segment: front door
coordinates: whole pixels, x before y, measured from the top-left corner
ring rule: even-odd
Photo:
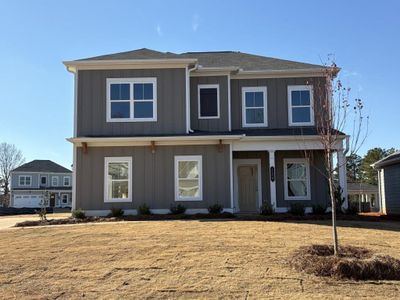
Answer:
[[[55,207],[55,201],[56,195],[55,193],[51,193],[50,198],[50,207]]]
[[[258,198],[258,169],[257,165],[240,165],[237,167],[238,189],[238,200],[239,208],[240,212],[254,212],[258,210],[258,204],[257,206]]]

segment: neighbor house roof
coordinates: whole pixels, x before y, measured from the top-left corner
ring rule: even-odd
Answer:
[[[237,51],[219,51],[197,52],[187,52],[178,54],[170,52],[162,52],[144,48],[135,50],[104,55],[81,59],[65,63],[69,64],[87,62],[91,62],[133,60],[183,60],[188,59],[197,60],[199,68],[231,68],[243,71],[274,71],[297,70],[320,70],[327,67],[326,66],[293,61],[257,55],[245,53]]]
[[[378,161],[371,165],[376,169],[379,169],[386,166],[396,164],[400,164],[400,151],[398,151]]]
[[[32,161],[24,164],[20,166],[13,170],[13,172],[39,172],[58,173],[73,173],[68,169],[50,160],[34,160]]]
[[[348,182],[347,184],[347,188],[349,193],[361,193],[359,194],[366,193],[377,193],[378,191],[378,187],[379,186],[366,183],[354,182]]]

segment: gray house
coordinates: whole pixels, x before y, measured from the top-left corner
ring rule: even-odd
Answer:
[[[381,206],[381,211],[385,214],[400,214],[400,150],[378,161],[372,165],[378,172],[378,178],[379,190]]]
[[[187,213],[207,212],[209,206],[218,202],[228,212],[257,212],[264,201],[271,204],[276,212],[286,212],[292,203],[303,203],[309,211],[313,204],[327,205],[329,201],[323,165],[323,153],[316,125],[317,113],[322,110],[314,87],[324,85],[327,68],[323,66],[284,60],[231,51],[215,52],[191,52],[179,54],[141,49],[132,51],[64,62],[65,66],[75,77],[75,103],[74,136],[68,139],[74,146],[73,195],[72,208],[83,208],[88,215],[105,215],[113,207],[122,207],[127,214],[135,214],[138,207],[145,202],[154,213],[168,213],[170,205],[183,204],[187,209]],[[346,177],[344,147],[345,134],[341,134],[341,141],[336,145],[340,168],[340,183],[346,196]]]
[[[49,200],[47,204],[48,207],[72,207],[72,172],[64,167],[49,160],[33,160],[33,161],[26,163],[15,169],[11,173],[10,196],[10,206],[13,207],[20,208],[25,207],[36,208],[41,206],[45,192],[49,192]]]

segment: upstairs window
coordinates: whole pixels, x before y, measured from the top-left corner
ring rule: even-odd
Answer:
[[[70,182],[70,178],[71,180],[70,176],[64,176],[63,179],[63,185],[66,186],[70,186],[71,185]]]
[[[46,185],[47,183],[47,176],[41,176],[41,185]]]
[[[59,184],[59,180],[58,176],[52,176],[52,182],[51,180],[52,186],[58,186]]]
[[[242,87],[242,127],[267,127],[267,87]]]
[[[202,201],[202,156],[175,156],[175,201]]]
[[[310,126],[314,125],[313,97],[313,91],[312,86],[302,85],[297,86],[288,86],[288,98],[289,120],[289,126]]]
[[[284,159],[285,196],[285,200],[310,200],[310,176],[309,163],[307,159]]]
[[[212,84],[208,85],[198,85],[198,113],[199,111],[198,119],[215,119],[219,118],[220,111],[219,106],[220,108],[219,91],[219,84]]]
[[[31,186],[32,178],[32,176],[28,175],[20,175],[19,178],[19,186]]]
[[[126,79],[114,78],[109,78],[107,81],[107,122],[136,122],[157,121],[157,88],[156,78],[130,78]]]

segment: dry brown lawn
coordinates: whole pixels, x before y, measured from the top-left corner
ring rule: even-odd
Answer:
[[[210,299],[223,298],[260,299],[264,298],[287,299],[293,298],[320,299],[326,298],[339,299],[361,298],[398,299],[400,295],[400,281],[371,281],[367,282],[339,281],[299,273],[291,269],[285,261],[290,252],[303,245],[330,242],[330,227],[323,223],[299,223],[236,221],[148,221],[99,224],[69,225],[0,230],[0,298],[73,299],[84,297],[88,299],[133,298],[180,298],[191,299],[206,298]],[[368,247],[378,253],[391,255],[400,259],[400,223],[341,222],[339,233],[343,244]]]

